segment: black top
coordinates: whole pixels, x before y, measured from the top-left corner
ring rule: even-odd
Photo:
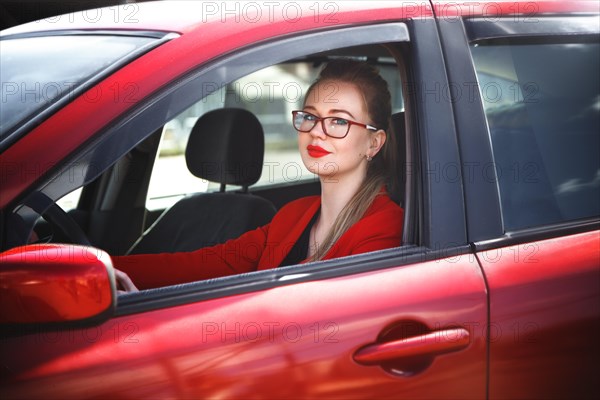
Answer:
[[[290,251],[285,258],[280,264],[279,267],[297,264],[306,259],[308,251],[309,245],[310,236],[310,232],[316,220],[319,215],[319,212],[316,212],[312,219],[311,219],[303,232]]]

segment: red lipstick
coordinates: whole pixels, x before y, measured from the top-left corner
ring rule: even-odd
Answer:
[[[314,158],[319,158],[327,155],[331,153],[330,152],[320,147],[321,146],[308,145],[307,147],[308,155]]]

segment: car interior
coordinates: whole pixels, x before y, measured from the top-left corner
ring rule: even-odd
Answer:
[[[241,234],[269,223],[276,212],[275,206],[265,198],[248,193],[248,187],[257,182],[261,175],[264,156],[264,135],[262,126],[254,114],[244,109],[232,108],[223,108],[208,112],[200,117],[191,131],[185,151],[185,158],[188,169],[196,177],[221,184],[218,192],[200,193],[184,197],[162,213],[155,223],[138,239],[128,253],[133,254],[143,254],[167,252],[191,251],[239,237]],[[240,191],[226,192],[227,184],[242,186]]]
[[[388,82],[392,98],[393,113],[392,122],[398,148],[397,168],[388,187],[391,197],[405,209],[404,234],[403,242],[413,242],[417,236],[415,218],[413,181],[406,176],[406,167],[410,164],[405,113],[406,100],[402,88],[407,73],[402,61],[403,46],[394,44],[352,47],[316,54],[274,65],[226,85],[179,114],[175,119],[152,133],[92,180],[56,201],[78,225],[91,244],[113,255],[187,251],[223,242],[267,223],[281,206],[299,197],[318,194],[320,186],[317,177],[309,174],[300,161],[296,143],[296,134],[291,125],[291,110],[303,107],[301,92],[307,88],[327,61],[340,57],[353,57],[374,64]],[[29,242],[74,242],[72,229],[60,229],[55,219],[42,212],[43,217],[37,220]],[[183,181],[184,186],[165,193],[165,187]],[[153,188],[157,188],[158,195],[152,195]],[[175,136],[179,144],[172,145]]]

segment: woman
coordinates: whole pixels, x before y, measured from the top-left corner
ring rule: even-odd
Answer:
[[[402,228],[403,210],[389,198],[386,192],[386,172],[394,169],[394,139],[390,128],[391,98],[387,84],[374,68],[366,64],[350,60],[339,60],[330,62],[307,92],[303,109],[293,112],[293,124],[298,133],[299,150],[305,167],[320,177],[321,195],[302,198],[289,203],[278,212],[270,223],[223,244],[190,252],[113,257],[119,283],[128,291],[169,285],[272,268],[304,262],[329,259],[400,246]]]

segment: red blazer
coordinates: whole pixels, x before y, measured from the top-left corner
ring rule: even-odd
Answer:
[[[190,252],[121,256],[112,256],[115,267],[127,273],[139,289],[144,289],[170,285],[278,267],[290,251],[320,207],[320,196],[311,196],[296,200],[286,205],[277,213],[269,224],[248,232],[237,238],[222,244]],[[329,259],[400,246],[401,241],[403,218],[403,210],[384,193],[376,197],[363,217],[342,235],[336,243],[322,259]]]

